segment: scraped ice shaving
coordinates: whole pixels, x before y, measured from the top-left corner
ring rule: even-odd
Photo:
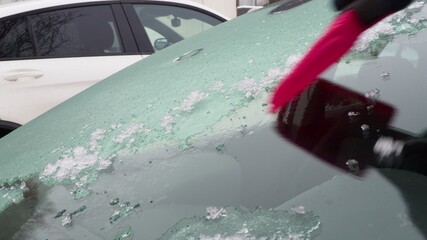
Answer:
[[[265,88],[277,82],[283,77],[286,72],[279,68],[274,68],[269,70],[267,76],[263,77],[261,81],[261,88]]]
[[[45,168],[42,174],[42,177],[49,177],[47,176],[55,177],[56,179],[61,181],[67,179],[75,180],[79,173],[84,170],[88,168],[93,167],[98,161],[98,157],[94,154],[88,153],[85,149],[81,147],[76,147],[73,151],[72,155],[68,156],[64,156],[64,157],[53,164],[48,164]]]
[[[303,54],[296,54],[289,56],[287,60],[285,65],[288,70],[290,70],[294,68],[301,60],[303,56]]]
[[[405,9],[398,12],[389,16],[378,23],[363,33],[359,38],[353,48],[353,50],[361,52],[369,48],[371,43],[381,38],[381,36],[391,36],[404,33],[414,33],[420,30],[418,24],[426,19],[413,14],[417,11],[421,10],[425,3],[424,1],[418,1],[413,3]]]
[[[370,45],[371,42],[376,40],[379,39],[381,34],[394,34],[395,32],[393,25],[389,22],[392,17],[388,17],[363,33],[358,39],[353,49],[357,51],[363,51],[367,49]]]
[[[114,138],[113,141],[117,143],[121,143],[125,140],[131,136],[136,133],[140,133],[144,131],[146,132],[150,130],[146,129],[145,130],[144,124],[140,123],[138,124],[133,124],[126,129],[122,131],[119,135]]]
[[[29,190],[24,181],[20,183],[16,183],[13,185],[8,187],[1,185],[0,186],[0,212],[9,206],[13,203],[17,203],[23,200],[24,198],[24,192],[25,192]]]
[[[116,129],[121,128],[122,124],[118,123],[119,124],[115,124],[111,125],[111,129],[114,129],[112,130]]]
[[[263,239],[292,240],[309,240],[315,238],[320,229],[320,224],[319,217],[308,211],[304,215],[294,214],[284,210],[270,210],[259,208],[249,211],[245,211],[232,207],[226,207],[222,208],[211,208],[207,211],[212,213],[213,219],[206,219],[206,217],[194,217],[183,219],[161,236],[160,240],[179,239],[193,239],[216,240],[259,240]],[[219,217],[222,212],[226,212],[226,216]]]
[[[290,73],[290,72],[302,58],[304,56],[301,54],[296,54],[289,56],[286,61],[285,66],[283,69],[278,68],[274,68],[269,70],[267,75],[263,79],[262,77],[261,87],[264,88],[272,84],[277,82]]]
[[[212,220],[212,219],[216,219],[220,218],[228,216],[227,215],[227,213],[225,209],[223,208],[212,207],[208,207],[207,209],[207,213],[206,218]]]
[[[420,8],[424,6],[425,2],[421,1],[416,1],[418,2],[414,2],[407,7],[409,9],[415,9]]]
[[[174,119],[173,115],[169,114],[166,114],[163,118],[161,122],[161,126],[165,129],[165,133],[171,133],[172,129],[172,126]]]
[[[90,151],[94,152],[99,151],[99,148],[98,141],[103,139],[105,136],[106,130],[101,129],[97,129],[91,134],[91,138],[89,143],[89,147]]]
[[[104,170],[111,166],[112,162],[111,159],[102,159],[104,160],[100,160],[98,164],[98,170]]]
[[[72,224],[72,216],[69,214],[68,214],[64,217],[63,218],[61,222],[62,226],[68,227],[69,226]]]
[[[398,157],[401,153],[404,147],[404,143],[402,141],[396,140],[390,137],[380,137],[374,146],[374,152],[382,157],[388,157],[393,154]]]
[[[255,237],[251,237],[243,236],[236,235],[227,237],[223,237],[219,234],[216,235],[212,237],[204,236],[205,235],[200,236],[200,240],[256,240]]]
[[[178,110],[190,112],[192,110],[193,110],[195,104],[201,101],[207,97],[209,96],[209,94],[199,91],[195,91],[189,94],[186,99],[184,99],[180,106],[174,109]]]
[[[26,185],[25,181],[22,181],[19,187],[19,189],[24,190],[28,190],[27,186]]]
[[[205,235],[200,236],[200,240],[256,240],[256,238],[249,235],[248,234],[242,235],[239,234],[227,237],[224,237],[219,234],[216,235],[212,237],[204,236]],[[306,239],[303,234],[297,233],[288,233],[288,235],[287,236],[283,238],[283,237],[278,238],[278,240],[304,240]],[[269,239],[267,238],[261,238],[264,239]]]
[[[306,212],[305,207],[300,205],[300,206],[295,207],[291,208],[292,211],[297,214],[306,214]]]
[[[225,86],[223,82],[221,81],[215,81],[212,86],[211,89],[212,90],[214,91],[225,92],[224,86]]]
[[[256,83],[253,78],[245,78],[245,79],[237,83],[235,86],[236,89],[244,93],[246,97],[252,97],[259,93],[261,89],[261,86]]]
[[[303,234],[291,233],[289,234],[287,234],[289,235],[282,240],[303,240],[305,239]]]

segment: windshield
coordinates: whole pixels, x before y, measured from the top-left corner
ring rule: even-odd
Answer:
[[[0,228],[0,239],[246,239],[425,239],[426,185],[425,176],[416,171],[419,167],[405,166],[407,156],[423,157],[423,150],[406,155],[407,142],[423,143],[423,132],[425,71],[426,15],[425,1],[419,1],[383,22],[372,32],[367,32],[350,54],[324,74],[321,79],[276,116],[267,114],[268,95],[280,79],[287,73],[335,15],[326,0],[284,1],[217,26],[203,33],[169,47],[97,84],[0,140]]]

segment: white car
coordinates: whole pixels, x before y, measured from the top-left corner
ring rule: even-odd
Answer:
[[[128,0],[124,1],[110,0],[35,0],[8,4],[0,6],[0,135],[1,137],[97,82],[163,48],[228,20],[226,16],[193,2],[177,0]]]

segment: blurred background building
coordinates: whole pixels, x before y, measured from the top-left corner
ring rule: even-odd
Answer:
[[[263,6],[280,1],[281,0],[236,0],[236,5],[239,6],[245,5],[256,6]]]
[[[236,9],[237,5],[236,1],[232,0],[191,0],[198,3],[199,3],[216,10],[220,12],[230,18],[232,18],[236,17]]]
[[[281,1],[279,0],[226,0],[191,0],[207,6],[218,11],[231,18],[233,18],[237,16],[239,11],[240,13],[245,12],[249,10],[247,7],[252,6],[256,7],[260,7],[276,2]],[[246,8],[246,10],[240,11],[239,10],[239,9],[243,9]]]

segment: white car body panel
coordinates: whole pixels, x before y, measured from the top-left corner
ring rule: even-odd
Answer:
[[[101,80],[126,67],[142,59],[142,55],[128,55],[124,56],[75,57],[73,58],[56,58],[10,61],[0,61],[0,100],[1,118],[15,123],[24,124],[62,102],[96,83]],[[16,80],[6,80],[5,78],[12,72],[29,72],[28,70],[44,74],[38,78],[25,76],[21,77]]]

